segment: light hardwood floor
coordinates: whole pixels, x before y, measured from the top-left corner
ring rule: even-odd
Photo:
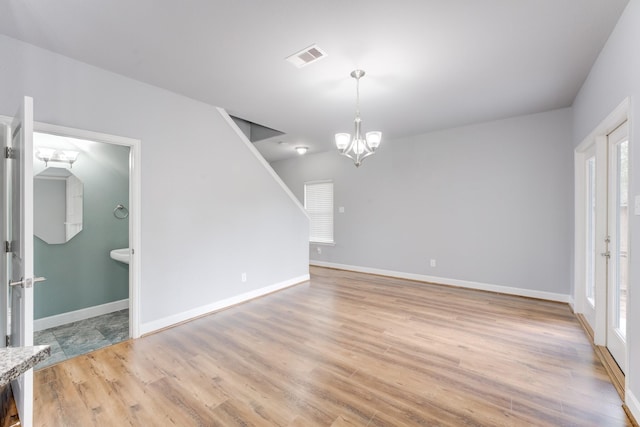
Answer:
[[[579,324],[567,305],[563,304],[313,267],[311,281],[140,339],[128,341],[44,369],[35,373],[35,421],[39,426],[335,426],[629,426],[619,398]]]

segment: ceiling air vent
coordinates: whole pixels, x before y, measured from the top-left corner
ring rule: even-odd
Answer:
[[[286,60],[294,65],[299,68],[301,68],[323,58],[328,55],[316,45],[315,44],[286,58]]]

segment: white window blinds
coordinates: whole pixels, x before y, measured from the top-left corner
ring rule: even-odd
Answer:
[[[333,243],[333,182],[315,182],[305,183],[305,192],[304,197],[305,207],[310,217],[310,241],[321,243]]]

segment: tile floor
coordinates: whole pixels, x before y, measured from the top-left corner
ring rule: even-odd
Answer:
[[[129,336],[129,309],[118,311],[40,331],[34,332],[34,345],[51,345],[51,356],[36,366],[35,370],[40,369],[82,354],[126,340]]]

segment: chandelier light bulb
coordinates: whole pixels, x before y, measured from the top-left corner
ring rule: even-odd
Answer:
[[[371,131],[366,133],[366,140],[370,147],[374,150],[380,145],[382,134],[380,131]]]
[[[351,138],[350,134],[346,133],[337,133],[335,136],[336,145],[337,147],[340,151],[344,151],[347,147],[348,146],[351,139]]]

